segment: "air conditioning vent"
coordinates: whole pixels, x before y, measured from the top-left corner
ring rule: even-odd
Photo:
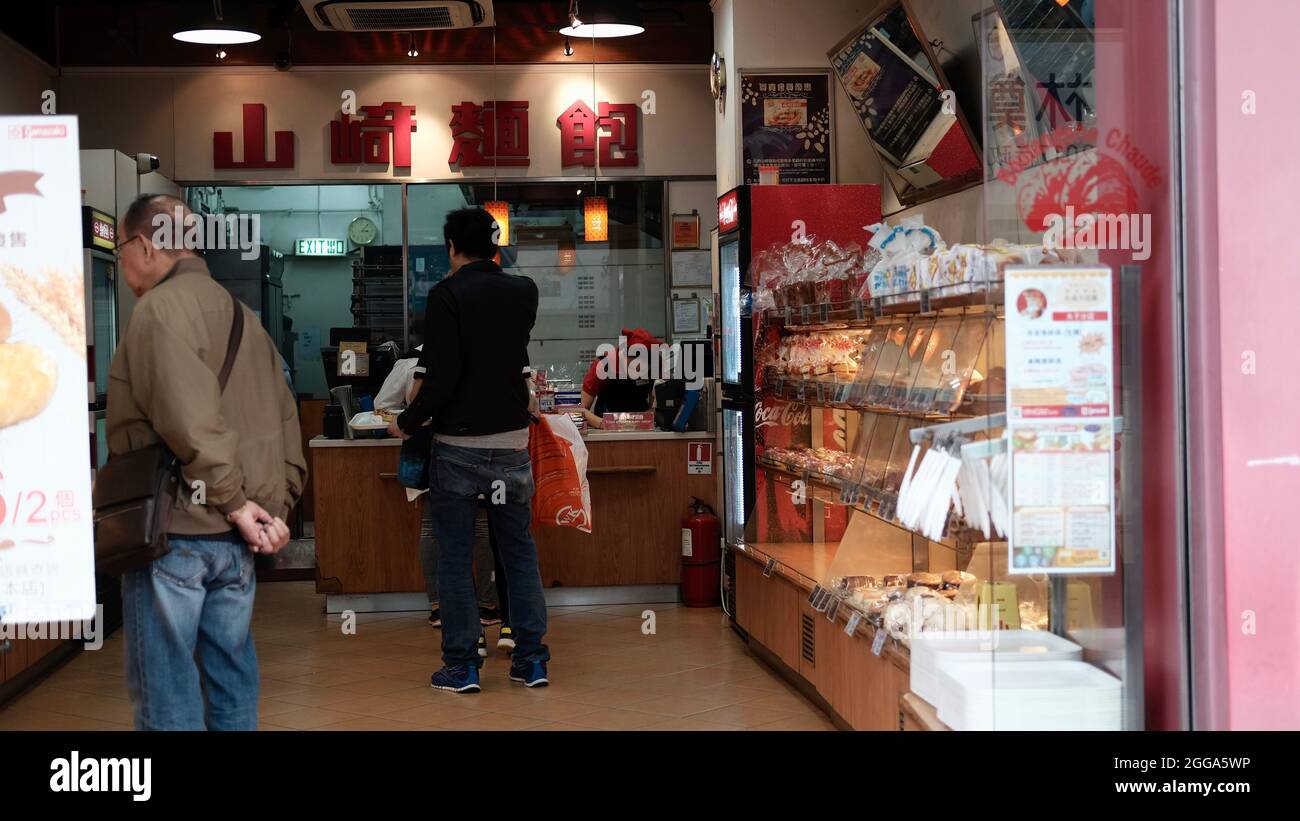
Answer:
[[[322,31],[361,32],[441,30],[495,26],[494,15],[491,0],[299,0],[315,28]]]
[[[815,667],[815,623],[813,617],[805,613],[801,613],[801,658],[810,665]]]

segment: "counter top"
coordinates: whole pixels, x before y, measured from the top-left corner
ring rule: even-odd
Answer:
[[[588,443],[631,441],[687,440],[716,439],[717,434],[708,432],[694,432],[680,433],[660,431],[611,431],[589,430],[584,433],[583,440]],[[335,447],[391,447],[400,446],[402,440],[394,437],[353,439],[332,439],[322,436],[318,436],[309,441],[310,448]]]

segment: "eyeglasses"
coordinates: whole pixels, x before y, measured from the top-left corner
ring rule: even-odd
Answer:
[[[114,253],[115,257],[120,258],[123,249],[132,242],[137,239],[143,239],[143,234],[135,234],[126,240],[116,245],[114,249]]]

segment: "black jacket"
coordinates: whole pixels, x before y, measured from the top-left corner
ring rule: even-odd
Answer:
[[[529,365],[527,347],[538,309],[538,288],[531,278],[507,274],[489,259],[469,263],[429,291],[425,320],[425,340],[419,363],[426,373],[413,404],[398,417],[399,427],[412,434],[431,417],[436,433],[459,436],[483,436],[526,428],[530,422],[528,393],[524,372]]]

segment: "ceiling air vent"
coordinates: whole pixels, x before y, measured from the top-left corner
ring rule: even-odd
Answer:
[[[357,32],[441,30],[494,26],[494,17],[491,0],[408,0],[401,2],[390,0],[299,0],[315,28],[324,31]]]

